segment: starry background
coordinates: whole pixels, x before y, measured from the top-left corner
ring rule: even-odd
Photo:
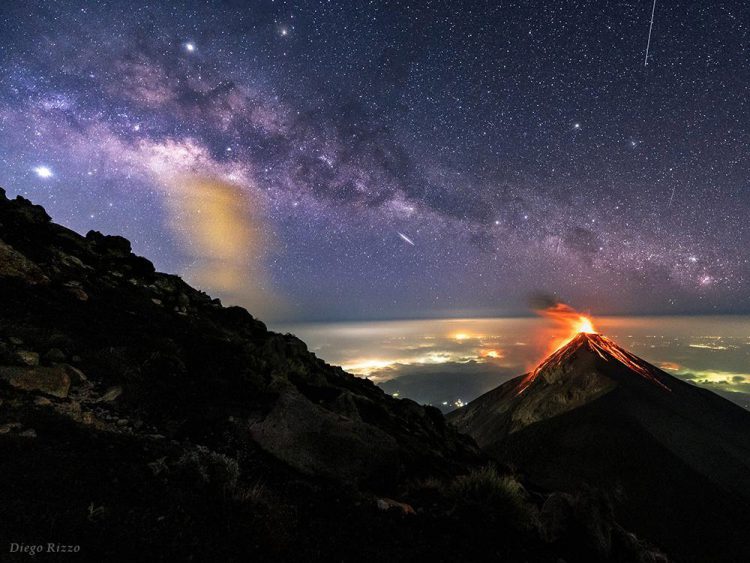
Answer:
[[[144,3],[136,2],[4,2],[0,13],[0,185],[45,206],[53,219],[83,233],[91,229],[125,236],[160,269],[173,272],[266,318],[309,320],[520,314],[526,312],[529,293],[545,291],[598,314],[750,313],[749,275],[750,69],[750,8],[743,2],[657,2],[648,65],[644,60],[652,1],[528,2],[283,2],[256,2]]]

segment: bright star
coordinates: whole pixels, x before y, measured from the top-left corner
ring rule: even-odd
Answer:
[[[289,32],[288,28],[284,27],[280,28],[279,32],[281,36],[287,36]]]
[[[33,169],[37,176],[41,178],[49,178],[53,176],[53,172],[52,171],[49,167],[45,166],[38,166]]]
[[[189,52],[194,52],[196,48],[194,44],[195,43],[189,42],[187,43],[185,43],[184,48]]]

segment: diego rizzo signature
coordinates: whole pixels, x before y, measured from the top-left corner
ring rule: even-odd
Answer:
[[[13,542],[11,542],[9,552],[14,553],[26,554],[30,556],[34,556],[40,553],[76,553],[80,552],[80,545],[70,545],[52,542],[49,542],[45,544],[28,544]]]

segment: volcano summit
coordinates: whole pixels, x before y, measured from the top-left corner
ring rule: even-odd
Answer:
[[[742,538],[735,523],[750,514],[750,413],[713,393],[677,379],[627,351],[600,334],[581,332],[542,362],[534,371],[509,381],[449,415],[449,419],[460,431],[470,434],[482,448],[497,459],[515,466],[541,487],[573,491],[582,486],[599,488],[615,500],[617,515],[625,525],[657,543],[683,561],[739,561],[747,554],[746,537]]]

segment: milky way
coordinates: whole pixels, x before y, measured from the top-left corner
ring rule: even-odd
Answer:
[[[122,234],[157,265],[268,318],[322,319],[453,315],[504,315],[524,312],[529,293],[546,291],[593,313],[704,313],[750,311],[750,229],[749,10],[744,2],[702,3],[677,1],[657,4],[647,66],[643,62],[653,1],[631,2],[228,2],[185,4],[122,2],[16,2],[0,7],[0,185],[45,206],[54,219],[75,229]]]

